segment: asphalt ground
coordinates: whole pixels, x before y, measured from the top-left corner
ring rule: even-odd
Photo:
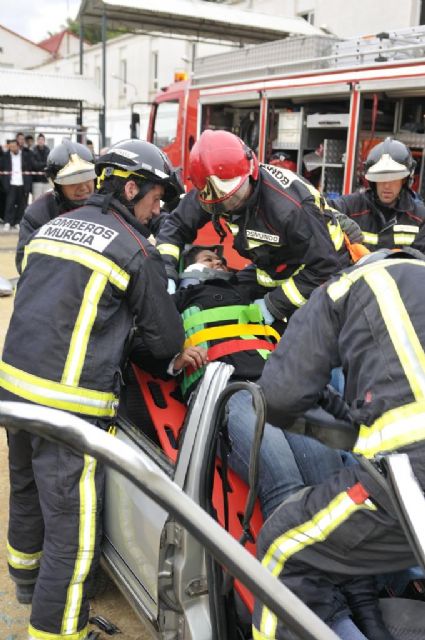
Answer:
[[[9,487],[6,438],[4,429],[0,428],[0,606],[0,640],[27,640],[27,629],[31,607],[22,605],[16,602],[14,585],[8,575],[6,556]],[[112,622],[121,630],[121,634],[116,636],[117,640],[150,640],[150,635],[114,585],[110,582],[105,593],[91,601],[91,616],[102,615]],[[17,238],[17,233],[12,232],[6,233],[1,231],[0,225],[0,276],[10,279],[17,277],[14,260]],[[13,297],[0,297],[0,352],[2,349],[13,306]],[[105,640],[114,637],[101,632],[97,640]],[[91,625],[90,630],[99,631],[98,627]]]

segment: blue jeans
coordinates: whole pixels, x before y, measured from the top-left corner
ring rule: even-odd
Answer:
[[[264,519],[268,518],[275,509],[290,495],[308,485],[317,484],[342,467],[342,461],[339,452],[331,449],[310,438],[295,434],[291,434],[266,423],[260,452],[259,489],[258,495]],[[252,443],[254,438],[255,416],[249,392],[240,390],[230,398],[229,405],[229,414],[228,427],[232,448],[229,458],[229,466],[248,484],[249,459]]]

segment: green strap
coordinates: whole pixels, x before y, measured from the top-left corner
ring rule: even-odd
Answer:
[[[233,320],[242,324],[257,323],[263,323],[263,317],[260,308],[257,304],[252,304],[248,305],[235,305],[212,308],[193,313],[188,317],[184,317],[184,328],[186,332],[193,328],[206,323],[212,323]]]
[[[186,336],[190,336],[198,330],[194,328],[198,323],[191,323],[192,318],[198,316],[203,313],[198,306],[191,306],[183,311],[181,315],[184,323]],[[202,377],[205,371],[205,365],[199,369],[195,371],[189,376],[187,375],[186,370],[183,370],[183,379],[181,383],[181,390],[184,396],[190,387],[199,379]],[[208,343],[202,343],[198,345],[208,349]],[[190,326],[186,330],[186,322]]]

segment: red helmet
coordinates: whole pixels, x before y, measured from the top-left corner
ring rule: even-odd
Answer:
[[[205,130],[191,150],[189,161],[190,178],[199,192],[199,198],[202,208],[211,214],[216,215],[225,214],[237,209],[249,194],[250,190],[250,179],[257,180],[259,169],[258,161],[253,151],[237,136],[227,131],[219,130]]]

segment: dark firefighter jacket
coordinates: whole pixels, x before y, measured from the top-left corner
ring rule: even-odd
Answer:
[[[293,420],[315,404],[328,381],[332,368],[342,365],[346,381],[345,396],[354,424],[360,428],[353,450],[371,459],[375,454],[406,448],[425,438],[425,300],[417,293],[425,287],[425,255],[423,259],[391,258],[351,268],[314,292],[308,303],[291,318],[284,337],[268,360],[259,383],[266,397],[268,421],[278,426],[290,427]]]
[[[74,207],[67,206],[67,201],[59,202],[59,200],[53,191],[48,191],[40,197],[26,209],[20,224],[19,236],[16,254],[16,264],[18,272],[21,273],[21,267],[24,254],[24,250],[29,238],[33,232],[55,217]]]
[[[227,225],[234,236],[234,247],[239,254],[250,259],[255,266],[242,271],[240,278],[254,280],[261,289],[258,294],[264,296],[268,308],[277,319],[288,317],[307,300],[313,289],[323,283],[341,267],[349,264],[349,257],[345,248],[343,235],[338,223],[329,211],[325,209],[325,204],[318,191],[307,182],[291,171],[270,165],[261,165],[259,178],[252,194],[243,210],[232,216]],[[164,223],[157,238],[157,247],[166,263],[175,269],[185,243],[190,243],[195,239],[197,231],[212,219],[202,210],[198,202],[196,189],[184,197],[177,208]]]
[[[137,230],[137,221],[119,202],[104,196],[93,195],[85,206],[55,218],[35,232],[25,250],[22,275],[18,284],[14,310],[5,342],[3,359],[0,363],[0,396],[8,392],[24,400],[97,418],[109,418],[115,415],[119,390],[120,366],[126,342],[133,325],[143,336],[144,342],[154,357],[170,358],[181,349],[184,339],[182,323],[173,301],[166,291],[166,276],[163,263],[158,253]]]
[[[357,222],[363,232],[365,245],[372,251],[383,248],[398,248],[412,245],[421,227],[425,221],[425,205],[422,201],[415,199],[413,192],[403,188],[395,208],[386,207],[380,202],[371,188],[363,192],[359,192],[343,196],[333,201],[328,201],[329,205],[344,213]]]

